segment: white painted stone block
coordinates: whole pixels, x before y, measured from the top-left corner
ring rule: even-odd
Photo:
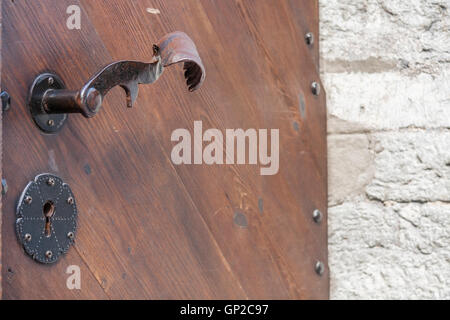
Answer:
[[[354,61],[362,61],[372,58],[380,59],[387,64],[393,64],[406,69],[413,73],[422,72],[437,74],[442,67],[442,63],[450,63],[450,0],[320,0],[321,46],[322,59],[326,61],[337,61],[341,60]]]
[[[331,133],[385,130],[404,128],[450,128],[450,67],[447,72],[443,72],[438,77],[427,74],[422,74],[415,76],[406,76],[398,72],[368,73],[325,73],[323,77],[327,93],[328,111],[329,115],[354,124],[352,128],[337,126],[332,126],[333,120],[330,125]]]
[[[450,245],[450,204],[440,203],[419,204],[415,203],[410,204],[376,203],[362,200],[361,202],[349,202],[329,209],[329,262],[331,266],[331,298],[336,299],[450,299],[450,253],[448,249]]]
[[[372,134],[373,144],[377,146],[377,152],[375,158],[375,172],[373,181],[367,186],[366,191],[369,198],[384,201],[411,202],[450,201],[450,131],[420,131],[414,132],[409,131],[405,132],[392,132]]]

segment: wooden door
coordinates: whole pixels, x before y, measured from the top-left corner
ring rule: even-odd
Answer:
[[[327,236],[326,108],[324,91],[315,96],[310,89],[313,81],[320,83],[318,68],[318,1],[308,0],[185,0],[95,0],[47,0],[43,1],[3,0],[2,5],[1,85],[12,97],[11,109],[3,115],[3,174],[9,189],[3,197],[1,238],[2,298],[8,299],[328,299]],[[34,124],[27,106],[28,91],[35,76],[46,71],[56,72],[72,90],[79,88],[101,67],[116,60],[150,61],[153,44],[164,35],[175,30],[183,31],[193,38],[206,69],[206,79],[201,90],[191,93],[186,88],[180,68],[169,68],[155,84],[141,86],[136,105],[131,109],[126,108],[124,91],[117,87],[108,95],[99,114],[90,120],[74,113],[58,134],[44,134]],[[24,251],[15,234],[16,204],[25,186],[39,174],[47,172],[57,175],[70,185],[78,206],[78,227],[74,246],[53,265],[34,262]],[[202,121],[203,129],[215,128],[225,133],[227,129],[279,129],[279,172],[274,175],[262,176],[258,165],[175,165],[171,159],[173,131],[182,127],[193,133],[194,121]],[[70,290],[66,284],[68,266],[80,266],[82,288]],[[81,10],[81,29],[69,29],[67,7],[77,5]],[[312,217],[315,208],[324,213],[325,218],[317,224]],[[305,42],[305,35],[311,31],[317,40],[311,46]],[[326,266],[320,277],[315,266],[319,260]]]

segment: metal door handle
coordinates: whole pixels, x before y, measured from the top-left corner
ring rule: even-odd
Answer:
[[[66,89],[62,80],[56,74],[45,73],[38,76],[33,83],[29,97],[29,106],[33,119],[40,129],[48,133],[57,132],[65,122],[68,113],[80,113],[87,118],[95,116],[100,109],[104,98],[113,87],[120,86],[126,91],[127,106],[131,108],[138,95],[138,84],[151,84],[158,80],[166,67],[178,63],[184,62],[184,74],[189,91],[193,91],[200,88],[205,78],[205,69],[193,42],[184,32],[175,32],[166,35],[153,46],[153,57],[149,63],[134,61],[120,61],[109,64],[94,75],[81,89],[74,91]]]

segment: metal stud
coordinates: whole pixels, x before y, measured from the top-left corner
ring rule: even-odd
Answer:
[[[313,215],[313,219],[315,223],[320,223],[322,221],[323,217],[323,215],[321,211],[317,209],[315,211],[314,209]]]
[[[54,120],[50,119],[49,121],[48,119],[47,125],[51,127],[53,127],[55,123],[54,124]]]
[[[69,197],[67,200],[67,202],[70,206],[71,205],[75,202],[74,201],[73,197]]]
[[[32,238],[31,234],[27,233],[26,235],[25,233],[24,239],[25,241],[30,242]]]
[[[30,204],[32,203],[32,197],[30,196],[26,196],[24,202],[25,200],[25,203],[29,205]]]
[[[2,106],[2,111],[6,111],[10,109],[11,99],[9,93],[5,91],[4,91],[0,93],[0,95]]]
[[[53,255],[52,251],[48,250],[47,252],[46,250],[45,256],[49,259],[51,259]]]
[[[5,179],[3,179],[1,180],[2,184],[2,192],[1,190],[2,195],[6,195],[6,194],[8,190],[7,180]]]
[[[54,78],[53,77],[49,77],[47,81],[48,81],[48,85],[53,85],[54,81]]]
[[[311,87],[312,93],[317,96],[320,95],[321,89],[321,88],[320,84],[314,81],[313,83],[312,81]]]
[[[72,240],[73,238],[74,240],[74,233],[73,232],[69,232],[67,235],[68,238]]]
[[[308,46],[312,46],[314,43],[314,37],[313,33],[310,32],[305,35],[305,40]]]
[[[49,178],[47,181],[47,184],[50,186],[54,186],[55,184],[55,180],[53,178]]]
[[[323,263],[324,262],[318,261],[317,261],[315,265],[315,272],[320,276],[322,276],[323,275],[325,271],[325,267]]]

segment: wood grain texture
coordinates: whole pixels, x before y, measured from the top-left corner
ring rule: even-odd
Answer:
[[[306,36],[306,33],[310,32],[314,35],[314,44],[308,47],[311,54],[318,73],[319,73],[320,62],[319,51],[320,53],[319,30],[319,1],[313,0],[310,1],[306,0],[289,0],[285,1],[280,1],[280,3],[286,7],[292,14],[292,18],[291,23],[296,24],[299,30],[306,32],[303,36]],[[298,34],[301,36],[303,34]]]
[[[303,35],[309,30],[317,31],[317,1],[142,1],[94,1],[48,1],[35,2],[5,2],[3,6],[4,30],[3,82],[13,97],[13,104],[4,124],[4,169],[11,188],[4,200],[4,220],[2,237],[4,262],[3,270],[4,298],[133,298],[142,299],[179,298],[322,299],[328,297],[328,271],[320,278],[314,272],[315,260],[327,261],[327,221],[317,225],[312,220],[311,213],[316,207],[326,213],[326,122],[325,95],[313,96],[309,88],[312,81],[318,81],[318,59],[314,50],[306,46]],[[96,117],[88,120],[78,115],[71,115],[65,128],[57,135],[43,135],[33,124],[25,104],[28,88],[37,73],[50,70],[59,74],[70,88],[78,88],[100,67],[115,60],[126,59],[149,61],[153,45],[162,35],[175,30],[185,31],[195,42],[208,72],[204,88],[194,93],[187,92],[180,69],[170,68],[155,85],[141,86],[136,108],[126,109],[124,92],[116,88],[107,96],[102,110]],[[74,247],[55,266],[43,266],[35,263],[21,251],[13,229],[15,203],[26,183],[39,173],[48,171],[60,176],[73,188],[79,208],[79,229]],[[280,172],[274,176],[260,176],[259,167],[247,165],[210,166],[204,165],[174,166],[170,160],[172,131],[178,128],[192,129],[194,120],[202,120],[204,129],[217,128],[224,132],[226,128],[280,128]],[[71,4],[79,4],[82,9],[82,30],[67,30],[65,9]],[[82,290],[67,290],[65,267],[77,263],[82,269]],[[236,214],[244,216],[248,224],[244,229],[233,221]],[[157,8],[161,14],[150,14],[148,8]]]

